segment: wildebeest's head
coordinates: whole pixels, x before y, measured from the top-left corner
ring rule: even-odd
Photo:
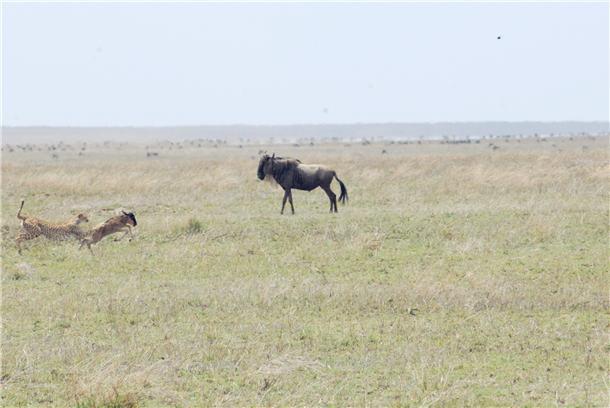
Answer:
[[[266,175],[270,175],[271,173],[273,161],[275,158],[275,153],[271,156],[267,155],[269,154],[264,154],[260,159],[258,167],[257,174],[258,178],[261,180],[265,179]]]
[[[125,222],[135,227],[136,225],[137,227],[137,222],[135,216],[132,212],[127,213],[124,211],[122,211],[122,213],[125,218]]]

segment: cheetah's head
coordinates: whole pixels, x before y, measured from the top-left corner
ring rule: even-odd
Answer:
[[[81,213],[77,215],[75,222],[77,225],[82,223],[86,223],[90,221],[89,220],[88,217],[84,214]]]

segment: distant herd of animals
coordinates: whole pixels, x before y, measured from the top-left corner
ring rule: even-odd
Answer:
[[[347,203],[348,197],[346,186],[338,177],[335,170],[322,165],[312,165],[304,164],[298,159],[281,157],[274,155],[263,154],[258,162],[257,177],[261,180],[267,179],[280,185],[284,191],[280,214],[284,213],[286,201],[290,203],[292,214],[295,213],[291,190],[293,189],[311,191],[319,187],[327,194],[330,202],[330,213],[337,213],[337,197],[330,187],[332,180],[336,179],[340,186],[340,195],[338,200],[343,204]],[[21,223],[21,229],[16,238],[16,243],[19,254],[21,254],[21,243],[42,236],[50,240],[56,241],[74,238],[80,242],[79,250],[85,246],[93,253],[91,245],[95,244],[107,236],[120,232],[125,233],[115,241],[120,241],[128,234],[133,237],[132,228],[138,225],[134,212],[121,211],[119,215],[110,218],[89,231],[81,230],[81,224],[89,222],[88,217],[82,213],[65,223],[52,223],[38,218],[25,216],[21,214],[25,201],[22,200],[17,216]]]

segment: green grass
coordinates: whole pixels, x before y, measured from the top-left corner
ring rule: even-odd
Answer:
[[[10,229],[3,239],[2,311],[2,402],[4,406],[37,405],[93,407],[243,405],[300,406],[607,406],[608,232],[606,143],[576,140],[556,142],[562,151],[538,142],[508,143],[495,153],[485,146],[389,145],[382,157],[380,145],[341,147],[273,148],[304,161],[331,164],[348,187],[351,202],[332,215],[323,191],[293,193],[297,215],[279,215],[282,191],[255,179],[257,148],[188,149],[162,152],[157,160],[146,160],[144,148],[98,148],[86,159],[63,155],[55,161],[40,153],[3,154],[2,224]],[[139,225],[132,242],[107,239],[94,246],[95,258],[75,243],[32,242],[20,258],[12,241],[18,227],[15,216],[21,197],[26,197],[25,213],[58,220],[76,212],[87,211],[93,224],[103,221],[118,207],[135,210]]]

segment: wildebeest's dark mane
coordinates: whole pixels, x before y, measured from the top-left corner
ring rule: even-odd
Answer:
[[[273,163],[272,172],[273,178],[277,181],[282,180],[288,172],[294,169],[293,173],[295,178],[299,172],[298,165],[301,162],[297,159],[275,157]]]
[[[275,156],[273,157],[267,156],[275,160],[293,160],[299,163],[301,163],[302,162],[298,159],[290,157]]]

